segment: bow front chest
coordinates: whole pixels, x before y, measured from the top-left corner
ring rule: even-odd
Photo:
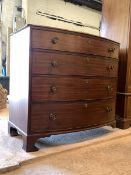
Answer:
[[[11,44],[10,79],[9,115],[9,132],[11,136],[16,136],[18,131],[23,137],[23,148],[28,152],[36,150],[35,143],[39,138],[55,134],[78,131],[98,127],[105,125],[110,125],[115,126],[115,105],[117,85],[118,56],[119,48],[119,44],[113,41],[103,38],[85,34],[58,29],[46,27],[30,25],[11,35]]]

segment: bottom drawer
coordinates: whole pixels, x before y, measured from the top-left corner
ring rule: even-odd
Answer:
[[[96,126],[105,124],[111,121],[115,120],[115,100],[106,100],[108,101],[102,100],[104,101],[90,102],[70,102],[72,103],[67,102],[43,103],[36,104],[32,104],[31,115],[31,133],[35,133],[51,131],[64,131],[83,128]]]

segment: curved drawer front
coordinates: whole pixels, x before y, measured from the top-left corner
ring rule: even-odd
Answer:
[[[118,58],[118,55],[119,45],[108,40],[108,41],[103,39],[103,38],[91,36],[85,34],[82,35],[78,33],[79,34],[73,34],[69,32],[63,33],[65,32],[57,31],[58,32],[54,31],[40,30],[33,29],[32,32],[32,48],[39,48],[53,50],[67,51],[70,52],[83,53],[103,56],[115,58]]]
[[[105,59],[94,57],[86,56],[74,55],[61,53],[45,52],[33,51],[32,62],[33,62],[32,67],[32,72],[33,74],[37,74],[64,75],[74,75],[93,76],[98,76],[113,77],[117,77],[118,61],[115,59]]]
[[[61,131],[77,129],[82,128],[95,127],[115,120],[115,101],[111,100],[107,100],[109,101],[90,102],[90,103],[85,102],[63,103],[54,103],[36,104],[32,104],[31,111],[31,132],[33,133],[51,131]]]
[[[46,100],[57,101],[64,101],[77,100],[96,99],[100,99],[105,98],[114,97],[116,93],[116,80],[114,79],[90,79],[82,78],[74,77],[76,78],[69,77],[49,76],[44,76],[42,77],[33,77],[32,80],[32,100],[35,101],[42,101]]]

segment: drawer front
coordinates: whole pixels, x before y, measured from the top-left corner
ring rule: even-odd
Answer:
[[[37,74],[41,74],[68,75],[74,75],[93,76],[100,76],[113,77],[117,77],[118,61],[115,59],[105,59],[92,57],[86,56],[82,56],[67,54],[58,53],[54,53],[50,52],[51,53],[45,52],[33,51],[32,54],[32,63],[33,61],[32,68],[32,73]]]
[[[68,33],[57,32],[53,31],[39,30],[33,29],[32,32],[32,48],[39,48],[53,50],[57,50],[64,51],[90,54],[104,56],[109,57],[118,58],[118,54],[119,46],[112,42],[108,40],[105,40],[101,38],[85,35],[79,35]]]
[[[79,100],[94,99],[100,99],[105,98],[114,97],[116,93],[116,80],[114,79],[90,79],[74,77],[73,78],[71,77],[48,76],[44,76],[42,77],[33,77],[32,80],[32,100],[35,101],[42,101],[46,100],[57,101]]]
[[[81,128],[96,127],[96,126],[105,124],[114,120],[115,120],[115,101],[111,100],[107,101],[101,102],[102,101],[86,103],[88,102],[61,103],[57,102],[57,103],[34,104],[32,104],[31,111],[31,132],[33,133],[51,131],[60,131],[77,129]]]

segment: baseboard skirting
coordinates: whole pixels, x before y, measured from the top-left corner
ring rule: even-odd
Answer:
[[[116,116],[116,127],[122,129],[128,129],[131,125],[131,118],[122,118],[118,116]]]

